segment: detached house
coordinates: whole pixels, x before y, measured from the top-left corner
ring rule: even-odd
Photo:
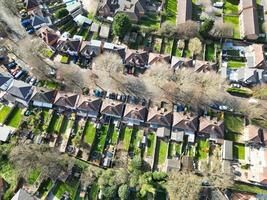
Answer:
[[[267,186],[267,130],[257,127],[253,125],[250,125],[246,127],[246,131],[244,133],[244,138],[246,146],[245,147],[245,160],[248,165],[249,163],[248,176],[248,180],[253,183],[256,184],[263,185]]]
[[[191,69],[196,72],[208,72],[216,69],[216,64],[211,62],[199,60],[194,60],[189,58],[177,57],[173,56],[171,60],[171,68],[175,69],[176,70],[180,69],[185,68]]]
[[[82,42],[82,39],[78,37],[73,37],[75,38],[65,38],[59,39],[58,43],[57,48],[58,51],[63,54],[67,54],[71,56],[78,56],[78,54],[80,50]]]
[[[98,9],[98,13],[100,16],[107,17],[113,17],[116,13],[121,12],[122,12],[128,15],[130,20],[135,23],[138,22],[139,18],[143,16],[144,16],[145,12],[146,1],[144,0],[101,0],[100,3],[100,5]]]
[[[48,27],[43,27],[38,30],[38,35],[44,42],[44,43],[53,49],[54,49],[57,42],[59,38],[59,35],[52,29]]]
[[[33,28],[37,30],[38,29],[45,26],[50,26],[52,25],[52,21],[51,21],[50,17],[41,15],[37,15],[37,14],[33,16],[32,19],[32,24]]]
[[[54,105],[59,111],[70,110],[75,110],[76,108],[77,103],[79,99],[79,95],[74,93],[70,93],[61,91],[58,91],[55,97]]]
[[[147,114],[147,107],[139,105],[126,104],[125,109],[125,111],[123,117],[123,121],[129,125],[140,125],[140,124],[145,122]]]
[[[169,55],[160,54],[156,53],[149,53],[148,61],[148,65],[150,66],[159,62],[164,62],[169,63],[170,61],[171,56]]]
[[[143,69],[147,68],[148,60],[148,52],[144,51],[140,51],[129,49],[126,50],[125,61],[125,65],[130,67],[134,67]]]
[[[174,112],[173,115],[173,123],[172,127],[171,140],[178,142],[183,142],[184,136],[184,135],[188,136],[188,142],[194,143],[195,139],[195,133],[197,132],[199,123],[198,118],[198,116],[190,113],[178,112]]]
[[[192,0],[180,0],[177,6],[177,13],[178,13],[176,18],[176,22],[177,26],[179,24],[185,23],[187,21],[192,19]]]
[[[157,136],[161,137],[170,136],[170,130],[171,128],[173,115],[171,111],[167,111],[169,110],[163,108],[153,107],[154,108],[149,108],[147,120],[147,122],[150,126],[151,128],[156,129],[157,129]]]
[[[77,107],[77,112],[76,112],[78,116],[94,118],[97,118],[99,114],[102,101],[101,99],[90,96],[87,96],[81,95],[78,102]]]
[[[6,94],[2,97],[6,100],[13,103],[18,103],[26,107],[27,107],[29,103],[34,90],[34,88],[33,86],[22,81],[14,80],[13,80],[9,87],[6,91]]]
[[[205,116],[199,118],[199,127],[198,136],[201,137],[206,138],[217,143],[222,143],[222,142],[224,138],[224,122],[222,121],[218,121],[217,119]]]
[[[37,0],[25,0],[24,2],[25,8],[27,11],[28,12],[33,11],[37,9],[39,9],[39,4]]]
[[[259,27],[257,11],[257,5],[256,0],[240,0],[239,7],[239,16],[240,34],[242,38],[245,38],[251,40],[255,40],[258,38],[259,34]]]
[[[117,101],[109,99],[104,99],[101,108],[101,114],[105,116],[112,117],[118,119],[120,119],[122,116],[124,112],[124,107],[125,107],[124,103]]]
[[[52,108],[53,106],[54,101],[57,94],[57,91],[54,90],[50,91],[44,91],[40,90],[42,91],[36,91],[32,98],[31,99],[33,106],[47,108]]]

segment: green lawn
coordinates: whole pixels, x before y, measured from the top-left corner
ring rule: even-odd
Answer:
[[[205,57],[207,61],[214,61],[215,60],[214,56],[215,58],[215,48],[213,43],[211,44],[207,44],[206,47]]]
[[[58,183],[55,189],[54,194],[56,197],[60,199],[65,192],[68,192],[70,195],[70,199],[74,199],[79,185],[79,181],[77,180],[70,180],[65,183],[61,182]]]
[[[112,131],[111,134],[111,142],[110,140],[111,144],[116,145],[119,137],[119,132],[118,128],[113,125]]]
[[[17,107],[15,107],[12,111],[12,113],[11,113],[6,121],[6,125],[9,126],[16,128],[18,128],[20,124],[22,117],[22,109]]]
[[[190,146],[188,150],[188,156],[193,157],[195,156],[195,151],[193,150],[195,150],[194,146]]]
[[[135,128],[134,130],[133,128],[132,137],[132,141],[130,142],[130,146],[129,151],[134,153],[134,155],[136,155],[140,154],[140,149],[138,145],[139,144],[141,143],[143,134],[142,133],[141,131]]]
[[[94,151],[97,152],[101,153],[103,152],[106,139],[108,131],[108,125],[104,125],[101,127],[100,134],[96,139],[95,142],[95,146]]]
[[[164,48],[164,53],[167,54],[171,54],[172,52],[172,50],[173,40],[169,39],[165,39]]]
[[[8,161],[4,160],[0,160],[0,176],[2,176],[7,183],[8,183],[9,187],[7,191],[6,191],[4,195],[4,199],[11,199],[13,195],[13,191],[15,190],[17,184],[17,180],[18,176],[15,170],[11,164]]]
[[[155,162],[159,165],[161,165],[165,163],[166,158],[168,150],[168,143],[163,140],[159,139],[161,140],[158,140],[157,145],[158,145],[157,150],[155,154],[156,154],[155,156],[156,160]]]
[[[238,8],[239,0],[226,0],[224,4],[224,14],[228,14],[232,15],[230,14],[234,15],[238,15]]]
[[[209,149],[209,144],[208,140],[198,140],[197,143],[196,151],[196,155],[197,159],[201,160],[202,159],[206,159],[208,157]]]
[[[169,146],[168,157],[172,159],[181,154],[182,144],[183,143],[170,142]]]
[[[146,15],[142,17],[138,22],[138,23],[142,28],[142,26],[154,29],[159,29],[160,27],[160,18],[158,14],[156,13],[151,13],[153,12],[149,13],[149,12],[145,14]]]
[[[61,56],[60,62],[64,64],[67,64],[69,60],[69,57],[64,55],[65,56]]]
[[[27,181],[30,185],[34,184],[41,172],[41,170],[39,169],[35,169],[31,171],[30,171],[29,175],[28,173]]]
[[[57,113],[55,112],[52,117],[47,130],[48,133],[56,133],[56,134],[60,133],[61,124],[63,120],[64,116],[63,118],[63,115],[57,115]]]
[[[11,110],[11,107],[6,106],[2,106],[4,107],[0,110],[0,123],[3,123],[7,116]]]
[[[254,185],[250,185],[241,183],[238,183],[236,182],[231,189],[235,190],[236,191],[247,192],[257,194],[267,194],[267,189],[263,189],[259,187]]]
[[[91,186],[89,194],[89,199],[92,200],[97,200],[98,199],[98,195],[99,187],[97,184],[98,183],[95,183]]]
[[[42,181],[42,182],[39,187],[37,191],[37,193],[36,193],[38,198],[45,198],[48,193],[51,189],[53,185],[53,183],[51,179],[49,178],[47,179]]]
[[[234,29],[233,37],[236,38],[240,38],[239,22],[239,17],[237,16],[224,16],[223,19],[225,23],[228,23],[233,25],[233,31]]]
[[[227,132],[242,133],[243,133],[244,125],[244,119],[238,116],[234,116],[234,115],[229,113],[225,113],[224,116],[224,121],[225,129]]]
[[[151,132],[149,134],[148,132],[147,141],[147,155],[148,157],[152,157],[153,155],[154,148],[155,144],[155,134]]]
[[[227,63],[227,67],[233,69],[241,68],[245,67],[246,63],[245,62],[235,61],[228,61]]]
[[[94,124],[89,121],[87,121],[85,125],[84,132],[84,142],[90,145],[92,145],[95,137],[96,131],[96,127],[95,129]]]
[[[166,5],[167,3],[166,7],[166,11],[167,15],[166,20],[170,22],[175,25],[176,25],[176,18],[177,4],[177,0],[167,0]]]
[[[123,131],[123,146],[125,151],[129,151],[130,144],[132,135],[133,129],[129,128],[130,127],[125,127],[125,129]]]
[[[234,157],[239,160],[244,160],[245,158],[245,146],[244,144],[234,143],[233,152]]]

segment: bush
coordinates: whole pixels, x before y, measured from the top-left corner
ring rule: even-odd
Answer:
[[[168,175],[164,172],[153,172],[152,176],[153,178],[153,180],[158,181],[165,181]]]
[[[63,8],[64,9],[61,9],[57,11],[56,10],[55,16],[60,19],[68,15],[69,13],[67,9]]]
[[[214,25],[214,21],[211,19],[205,19],[201,26],[200,27],[199,33],[203,36],[204,36],[204,37],[208,35],[209,31],[210,32]]]
[[[129,18],[127,14],[123,13],[119,13],[114,17],[114,21],[112,27],[113,33],[118,36],[120,37],[118,38],[122,38],[130,31],[131,27],[131,23]]]

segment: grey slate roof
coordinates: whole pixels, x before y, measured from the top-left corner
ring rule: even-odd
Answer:
[[[26,83],[21,81],[14,80],[13,84],[12,85],[8,90],[8,93],[14,96],[24,100],[28,100],[29,96],[29,95],[32,91],[32,85]]]
[[[13,78],[12,77],[4,76],[0,76],[0,89],[6,91],[11,84],[13,80]]]
[[[51,103],[49,104],[53,103],[56,95],[56,91],[54,90],[52,91],[40,91],[34,94],[33,98],[32,96],[32,101],[37,101],[45,103]]]
[[[36,198],[31,195],[23,189],[20,189],[12,198],[11,200],[36,200]]]

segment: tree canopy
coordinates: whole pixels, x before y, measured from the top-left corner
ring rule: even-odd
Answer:
[[[112,26],[113,33],[119,37],[121,39],[130,31],[131,27],[131,22],[127,14],[123,13],[118,13],[114,18],[114,20]]]

